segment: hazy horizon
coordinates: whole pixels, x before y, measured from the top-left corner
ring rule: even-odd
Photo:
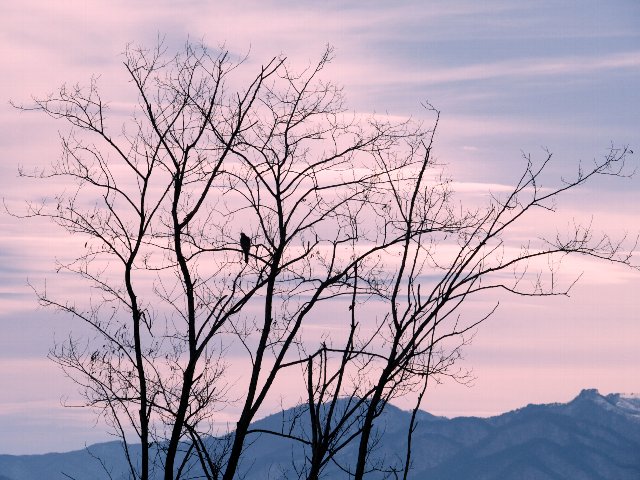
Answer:
[[[532,405],[543,406],[549,406],[565,404],[569,403],[584,395],[595,393],[603,397],[607,397],[611,395],[620,395],[621,398],[632,399],[640,399],[640,393],[631,392],[626,394],[618,392],[605,393],[599,392],[597,389],[585,388],[566,401],[555,401],[540,403],[532,403],[530,402],[502,412],[498,412],[488,413],[484,415],[480,414],[472,415],[438,415],[423,408],[419,410],[433,415],[451,420],[457,418],[482,418],[487,419],[497,417],[515,412]],[[66,450],[56,449],[40,452],[20,453],[20,452],[8,454],[17,456],[28,455],[37,455],[53,453],[66,453],[81,450],[91,445],[115,441],[120,442],[121,438],[105,438]],[[257,417],[254,422],[258,423],[274,415],[279,415],[282,411],[273,411]],[[406,410],[399,407],[393,402],[390,404],[405,412],[411,412],[411,408]],[[6,452],[0,452],[0,455],[6,455]]]

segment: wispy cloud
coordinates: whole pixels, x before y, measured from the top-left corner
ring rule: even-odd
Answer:
[[[413,70],[395,71],[378,71],[376,75],[369,76],[367,84],[416,84],[427,85],[450,84],[456,82],[468,82],[501,78],[518,79],[524,79],[534,77],[555,77],[589,75],[596,73],[618,70],[632,70],[636,72],[640,71],[640,50],[630,52],[596,56],[576,56],[564,57],[532,58],[473,64],[451,67],[445,67],[421,68]],[[361,71],[363,66],[354,67],[354,71]]]

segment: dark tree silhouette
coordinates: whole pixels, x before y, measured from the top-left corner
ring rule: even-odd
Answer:
[[[41,304],[67,312],[92,327],[95,338],[71,338],[52,349],[51,356],[80,386],[88,407],[99,410],[123,442],[132,478],[147,480],[161,472],[165,480],[194,477],[229,480],[242,477],[243,461],[257,432],[250,427],[284,378],[300,387],[298,416],[307,426],[302,435],[286,428],[267,432],[304,446],[306,456],[295,465],[298,477],[316,480],[330,463],[357,480],[372,472],[406,478],[411,462],[411,449],[394,460],[375,457],[375,424],[390,399],[414,393],[418,409],[430,378],[467,378],[454,366],[473,329],[495,310],[475,317],[462,309],[469,297],[500,290],[523,296],[566,295],[571,285],[558,284],[553,259],[576,254],[631,266],[634,247],[578,224],[563,236],[515,242],[509,233],[534,210],[543,209],[552,221],[555,198],[599,175],[623,176],[628,149],[611,149],[606,157],[568,179],[542,186],[550,154],[537,166],[528,158],[510,194],[492,198],[485,207],[461,208],[432,153],[440,112],[425,104],[429,125],[374,116],[362,118],[345,109],[341,89],[319,77],[333,52],[328,47],[318,63],[301,72],[292,72],[284,58],[272,58],[248,82],[227,52],[188,44],[181,53],[170,57],[161,45],[154,49],[127,48],[124,65],[139,104],[120,128],[113,128],[95,79],[87,88],[63,86],[57,92],[20,108],[41,111],[72,126],[62,138],[62,157],[48,169],[20,174],[69,185],[42,203],[28,203],[25,216],[43,217],[88,241],[85,250],[57,267],[85,279],[95,292],[86,302],[53,296],[45,289],[34,288]],[[240,408],[237,423],[225,442],[208,441],[219,411],[232,403]],[[240,234],[244,263],[237,258],[237,224],[249,227],[253,238]],[[339,457],[346,445],[359,445],[356,458]],[[542,257],[552,266],[549,270],[533,268]],[[240,349],[246,354],[231,361],[229,352]],[[247,265],[252,242],[257,262]],[[130,446],[140,441],[140,458]],[[414,422],[406,433],[410,447]]]

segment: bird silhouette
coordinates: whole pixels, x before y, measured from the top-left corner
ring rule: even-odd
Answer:
[[[248,263],[250,247],[251,247],[251,241],[250,237],[249,237],[242,232],[241,231],[240,241],[240,245],[244,254],[244,258],[246,263]]]

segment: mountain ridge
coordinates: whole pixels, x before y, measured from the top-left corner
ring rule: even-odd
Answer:
[[[412,468],[409,479],[460,480],[471,478],[482,480],[515,479],[542,480],[570,479],[575,480],[640,480],[640,397],[621,394],[601,395],[596,389],[586,389],[568,403],[530,404],[518,409],[488,418],[472,417],[440,417],[421,411],[418,426],[413,437]],[[0,455],[0,480],[69,479],[62,472],[78,480],[99,480],[109,478],[94,457],[98,456],[111,470],[111,478],[127,478],[119,442],[106,442],[71,452],[36,455]],[[248,449],[252,464],[242,466],[247,480],[277,478],[293,472],[292,458],[300,465],[304,462],[304,450],[281,438],[261,434]],[[381,417],[380,441],[372,455],[381,463],[387,465],[403,457],[410,414],[390,404]],[[254,423],[255,428],[272,428],[293,415],[291,409],[265,417]],[[347,477],[338,468],[329,466],[323,478],[331,480]],[[340,461],[347,462],[357,445],[350,445],[339,456]],[[366,478],[383,478],[375,473]]]

